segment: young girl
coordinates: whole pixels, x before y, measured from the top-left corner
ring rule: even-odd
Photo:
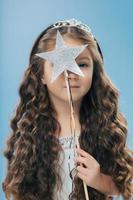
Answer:
[[[7,175],[3,183],[3,189],[6,195],[6,199],[10,199],[12,195],[14,200],[85,200],[85,195],[83,185],[83,180],[86,184],[90,200],[99,200],[112,199],[111,195],[122,196],[124,200],[130,200],[132,197],[132,173],[133,161],[131,155],[131,151],[126,147],[127,129],[127,123],[125,118],[119,109],[118,104],[119,93],[107,75],[104,70],[103,56],[97,41],[87,26],[75,20],[65,20],[67,21],[58,22],[50,26],[41,33],[35,42],[30,55],[29,64],[19,90],[20,102],[16,110],[15,115],[11,121],[12,134],[7,142],[7,146],[4,153],[8,161]],[[78,75],[68,70],[68,75],[75,113],[76,131],[76,136],[79,140],[80,148],[76,148],[74,137],[71,133],[70,120],[70,112],[65,78],[63,73],[53,82],[51,82],[53,63],[36,55],[43,52],[52,52],[55,48],[57,30],[59,31],[66,45],[71,47],[75,47],[87,44],[87,47],[76,57],[75,61],[84,75],[84,77]]]

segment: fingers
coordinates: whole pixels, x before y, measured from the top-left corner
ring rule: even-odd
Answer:
[[[78,153],[82,156],[90,159],[94,159],[90,154],[86,152],[82,149],[80,148],[76,148],[77,153]]]
[[[88,159],[84,157],[78,156],[75,160],[75,162],[84,164],[86,167],[89,167],[89,163]]]
[[[85,165],[88,169],[92,169],[94,166],[94,168],[98,168],[100,166],[96,159],[88,153],[83,150],[79,148],[75,150],[77,150],[77,153],[79,153],[79,156],[76,157],[75,162],[78,162]]]
[[[81,166],[77,166],[77,168],[76,168],[78,173],[81,174],[85,176],[87,176],[88,172],[87,168],[85,168]]]
[[[84,181],[86,181],[86,176],[85,175],[78,172],[77,175],[78,177]]]

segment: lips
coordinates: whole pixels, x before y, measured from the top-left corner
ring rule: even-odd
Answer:
[[[79,86],[69,86],[72,88],[79,88]]]
[[[79,86],[75,85],[70,85],[70,88],[79,88]],[[66,89],[66,86],[65,87]]]

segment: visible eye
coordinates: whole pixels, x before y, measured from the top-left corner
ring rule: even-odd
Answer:
[[[79,63],[79,65],[78,63],[79,67],[82,67],[80,68],[84,67],[88,67],[88,64],[84,63]]]

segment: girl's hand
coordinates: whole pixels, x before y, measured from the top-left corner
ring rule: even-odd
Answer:
[[[77,169],[77,176],[84,181],[87,185],[96,189],[98,189],[101,179],[100,167],[99,163],[95,160],[95,158],[91,156],[91,155],[80,148],[76,149],[76,150],[79,155],[75,160],[75,164],[79,163],[80,164],[85,165],[83,166],[79,166],[78,164]]]

